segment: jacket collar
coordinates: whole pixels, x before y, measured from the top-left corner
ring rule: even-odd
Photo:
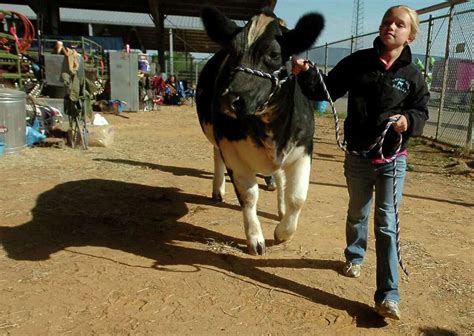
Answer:
[[[399,57],[394,63],[391,68],[395,69],[409,64],[412,62],[412,54],[409,45],[406,45],[402,51],[402,52]],[[381,42],[379,37],[376,37],[373,43],[374,48],[377,54],[377,58],[381,58],[380,57],[382,50],[382,42]],[[381,63],[380,59],[378,61]]]

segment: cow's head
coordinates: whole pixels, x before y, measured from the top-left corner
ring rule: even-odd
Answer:
[[[288,61],[291,55],[300,53],[310,48],[324,27],[324,19],[320,14],[314,13],[307,14],[300,18],[294,29],[289,30],[281,19],[277,18],[269,9],[262,10],[261,14],[254,16],[245,27],[238,27],[236,23],[214,8],[206,7],[202,12],[202,20],[207,33],[210,38],[227,50],[227,59],[220,72],[217,87],[221,108],[225,113],[234,117],[242,117],[252,115],[266,102],[272,90],[272,81],[266,78],[257,76],[241,71],[235,71],[236,66],[240,66],[270,74],[279,69]]]

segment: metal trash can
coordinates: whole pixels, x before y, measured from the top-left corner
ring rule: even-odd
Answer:
[[[26,95],[24,92],[12,89],[4,88],[0,88],[0,154],[14,153],[18,152],[26,147]]]

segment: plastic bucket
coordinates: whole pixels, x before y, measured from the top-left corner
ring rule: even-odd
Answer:
[[[26,142],[26,95],[24,92],[12,89],[0,88],[0,154],[5,153],[3,154],[15,153],[27,147]]]
[[[123,105],[121,101],[119,100],[114,100],[112,103],[113,109],[115,114],[118,114],[123,112]]]
[[[328,103],[327,101],[316,101],[315,106],[316,111],[320,113],[322,113],[326,112],[327,107]]]

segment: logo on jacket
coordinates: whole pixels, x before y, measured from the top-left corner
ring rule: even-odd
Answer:
[[[392,87],[406,94],[409,92],[410,84],[406,79],[402,78],[394,78],[392,81]]]

